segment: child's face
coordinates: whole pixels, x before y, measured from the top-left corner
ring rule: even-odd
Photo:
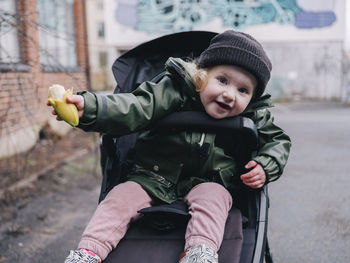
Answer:
[[[200,99],[207,113],[212,117],[218,119],[235,116],[243,112],[249,103],[253,95],[257,82],[256,78],[250,73],[239,67],[228,65],[218,65],[209,70],[206,84],[204,88],[200,93]]]

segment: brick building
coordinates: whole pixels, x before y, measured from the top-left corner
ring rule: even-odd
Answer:
[[[27,150],[34,145],[38,138],[38,134],[41,127],[50,120],[54,120],[46,103],[48,87],[53,84],[58,83],[68,88],[73,87],[75,91],[89,88],[89,64],[87,48],[87,41],[85,9],[85,0],[0,0],[0,130],[0,157]]]

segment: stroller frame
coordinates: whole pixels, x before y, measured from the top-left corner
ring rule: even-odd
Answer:
[[[143,82],[149,80],[156,82],[161,78],[163,74],[165,61],[170,57],[195,58],[209,45],[211,39],[217,33],[204,31],[191,31],[167,35],[142,44],[120,56],[114,63],[112,68],[114,76],[118,84],[114,93],[130,92]],[[267,238],[268,210],[269,206],[268,189],[265,185],[262,189],[254,190],[246,188],[243,194],[246,200],[241,204],[237,204],[242,214],[234,215],[243,218],[243,244],[239,263],[262,263],[264,259],[268,263],[273,262],[269,249]],[[254,155],[257,149],[257,132],[253,122],[249,119],[241,117],[235,117],[222,121],[216,121],[194,112],[182,112],[172,114],[152,126],[153,128],[166,129],[173,126],[186,129],[215,129],[228,130],[246,138],[250,143],[244,146],[249,156],[245,156],[245,160]],[[101,165],[103,176],[99,201],[103,200],[108,193],[114,186],[123,181],[128,166],[126,162],[128,151],[134,143],[137,137],[136,133],[117,138],[107,134],[101,134],[101,142],[100,146],[101,156]],[[136,226],[132,226],[125,237],[113,252],[107,258],[104,262],[115,262],[123,252],[118,252],[124,249],[125,253],[133,253],[131,248],[125,248],[127,243],[134,242],[136,246],[140,237],[145,230],[144,222],[136,222]],[[175,234],[169,234],[170,238],[184,238],[184,227]],[[147,232],[147,239],[167,238],[163,235],[156,237],[159,233]]]

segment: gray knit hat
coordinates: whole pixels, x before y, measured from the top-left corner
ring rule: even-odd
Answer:
[[[270,74],[272,67],[271,63],[262,46],[258,41],[251,36],[245,33],[229,30],[213,37],[208,48],[204,51],[203,51],[198,60],[198,66],[201,68],[209,68],[218,65],[235,65],[243,68],[255,76],[258,82],[255,98],[261,97],[270,78]]]

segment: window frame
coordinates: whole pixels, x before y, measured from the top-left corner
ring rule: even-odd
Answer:
[[[4,61],[0,61],[0,72],[4,73],[9,72],[15,71],[18,72],[26,72],[30,71],[31,67],[25,63],[24,64],[23,51],[22,41],[23,39],[23,33],[21,34],[19,29],[18,28],[22,26],[19,17],[16,17],[15,20],[16,26],[17,28],[15,29],[16,33],[15,32],[17,43],[17,52],[18,60],[14,61],[15,62],[7,61],[9,62]],[[18,0],[13,0],[14,2],[14,14],[20,14],[20,12],[18,4]]]
[[[105,25],[104,21],[101,22],[100,20],[97,24],[97,34],[98,38],[103,39],[105,38]]]
[[[76,35],[76,19],[74,10],[76,4],[74,0],[71,0],[72,7],[71,20],[71,25],[66,26],[64,35],[59,33],[59,28],[50,28],[44,24],[40,24],[40,19],[38,14],[38,20],[39,28],[38,26],[39,44],[39,59],[41,68],[45,72],[81,72],[83,71],[79,65],[78,58],[78,53]],[[63,63],[60,59],[59,53],[62,46],[56,45],[53,48],[48,45],[47,42],[52,35],[52,39],[62,39],[66,38],[70,43],[70,41],[74,42],[73,50],[67,49],[70,44],[66,43],[63,48],[64,48],[64,53],[74,52],[74,61],[70,61],[69,59],[71,56],[65,54],[65,58],[68,59],[68,63]],[[48,48],[51,48],[55,51],[53,56],[54,62],[53,64],[51,58],[47,56],[43,57],[43,54]],[[46,36],[44,33],[45,39],[39,36],[46,31],[47,31]],[[67,28],[71,27],[72,32],[67,32]],[[50,4],[54,5],[58,3],[55,2]],[[67,0],[63,2],[66,6]],[[37,4],[37,11],[39,12],[38,8],[39,8]],[[59,3],[64,1],[60,0]],[[54,18],[57,19],[58,15]],[[42,26],[42,28],[39,27]]]

